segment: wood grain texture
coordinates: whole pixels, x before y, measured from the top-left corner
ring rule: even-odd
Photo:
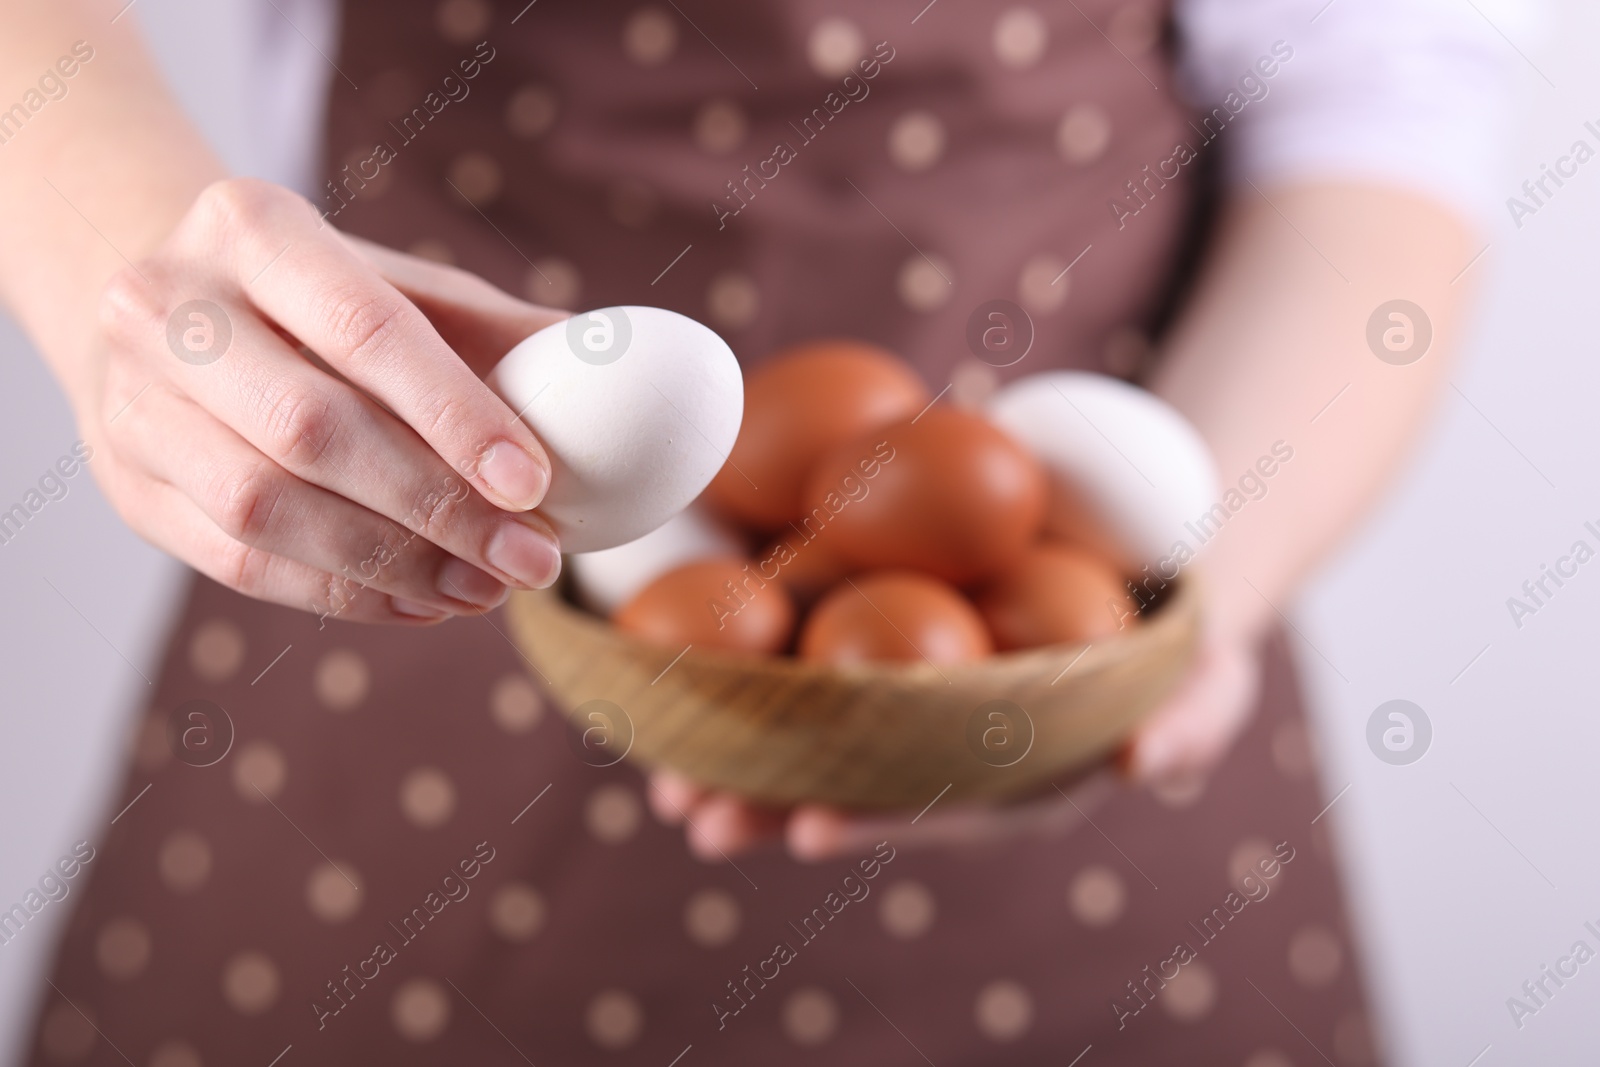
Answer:
[[[1176,684],[1194,656],[1199,630],[1200,598],[1193,579],[1185,579],[1142,624],[1090,648],[1060,646],[1002,654],[976,663],[938,667],[925,663],[828,668],[780,657],[756,657],[692,648],[685,654],[643,643],[569,604],[555,591],[514,593],[507,607],[517,644],[571,719],[588,700],[607,700],[624,710],[633,730],[627,757],[649,767],[670,768],[698,782],[776,804],[818,802],[857,808],[921,808],[949,786],[945,799],[998,799],[1028,793],[1102,760]],[[994,700],[1017,706],[984,707]]]

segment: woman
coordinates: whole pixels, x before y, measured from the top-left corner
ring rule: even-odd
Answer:
[[[7,131],[0,293],[52,364],[75,407],[100,486],[135,530],[201,571],[163,668],[112,827],[104,832],[42,1004],[33,1061],[156,1064],[470,1060],[696,1062],[1164,1063],[1372,1063],[1376,1056],[1279,619],[1299,581],[1349,530],[1392,470],[1440,383],[1476,245],[1466,218],[1501,61],[1496,40],[1419,0],[1382,10],[1188,1],[1174,36],[1164,6],[1099,0],[994,10],[982,6],[694,5],[346,2],[329,78],[325,181],[311,199],[229,176],[165,93],[119,3],[7,4],[6,69],[28,70],[81,40],[51,77],[71,90]],[[1226,483],[1252,490],[1205,549],[1208,633],[1194,672],[1124,753],[1131,786],[1103,774],[1069,795],[1002,811],[939,809],[871,822],[816,808],[778,813],[620,766],[592,767],[534,690],[494,608],[513,589],[554,581],[560,548],[535,509],[550,479],[540,443],[479,380],[512,344],[575,307],[654,303],[711,321],[748,363],[818,333],[864,337],[906,354],[934,387],[983,379],[987,362],[964,342],[968,318],[999,299],[1036,333],[1031,355],[999,376],[1070,365],[1140,378],[1199,427]],[[1397,299],[1432,330],[1426,350],[1366,340]],[[1207,232],[1204,191],[1226,158],[1236,162]],[[1198,108],[1176,92],[1178,58],[1191,62]],[[685,838],[641,819],[645,802]]]

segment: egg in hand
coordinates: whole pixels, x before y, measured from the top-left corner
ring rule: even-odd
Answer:
[[[510,350],[485,381],[530,426],[550,457],[553,472],[548,492],[537,510],[551,523],[565,553],[591,552],[630,542],[657,528],[699,496],[723,464],[738,434],[743,411],[743,382],[738,362],[729,346],[709,328],[681,314],[660,308],[629,306],[586,311],[536,332]]]

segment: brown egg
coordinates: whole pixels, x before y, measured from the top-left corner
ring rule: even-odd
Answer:
[[[976,610],[955,588],[935,578],[909,571],[882,571],[847,581],[828,594],[811,613],[802,630],[798,655],[808,661],[839,665],[886,661],[926,661],[938,664],[960,663],[980,659],[992,653],[991,641]]]
[[[856,340],[821,340],[790,347],[747,376],[743,422],[728,461],[707,488],[705,498],[728,517],[761,530],[774,531],[799,518],[811,505],[801,498],[806,477],[818,459],[830,449],[863,433],[913,416],[930,401],[926,387],[905,362],[882,348]]]
[[[777,572],[779,581],[789,590],[798,605],[810,605],[852,573],[852,568],[828,547],[826,536],[807,537],[791,532],[788,536],[779,538],[756,556],[763,573]]]
[[[978,592],[975,600],[998,649],[1007,650],[1065,644],[1090,643],[1114,636],[1124,627],[1135,625],[1138,607],[1118,572],[1100,557],[1082,549],[1059,544],[1045,543],[1033,546]]]
[[[617,628],[667,648],[680,649],[686,646],[774,654],[788,646],[795,624],[796,613],[788,591],[781,583],[762,578],[755,565],[739,558],[724,558],[688,563],[662,574],[617,611],[612,619]]]
[[[806,498],[819,502],[803,521],[826,528],[830,547],[851,564],[865,569],[912,567],[961,586],[995,573],[1037,537],[1045,516],[1048,482],[1040,464],[1010,437],[977,414],[937,404],[920,415],[836,448],[818,463],[807,483]]]

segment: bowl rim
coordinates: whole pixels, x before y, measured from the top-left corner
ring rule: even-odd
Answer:
[[[516,595],[523,604],[539,604],[537,610],[560,615],[567,624],[583,629],[590,636],[622,644],[630,654],[646,661],[666,658],[717,674],[747,674],[753,670],[798,681],[822,677],[862,684],[891,684],[902,687],[940,686],[983,680],[999,672],[1013,675],[1059,667],[1059,676],[1081,665],[1083,674],[1111,667],[1135,655],[1147,641],[1141,635],[1182,625],[1199,607],[1201,581],[1191,574],[1174,577],[1141,625],[1106,641],[1040,647],[999,652],[973,662],[942,665],[919,661],[832,665],[806,662],[792,655],[762,655],[710,648],[696,649],[692,644],[678,653],[616,628],[608,620],[570,601],[564,581],[550,589]]]

